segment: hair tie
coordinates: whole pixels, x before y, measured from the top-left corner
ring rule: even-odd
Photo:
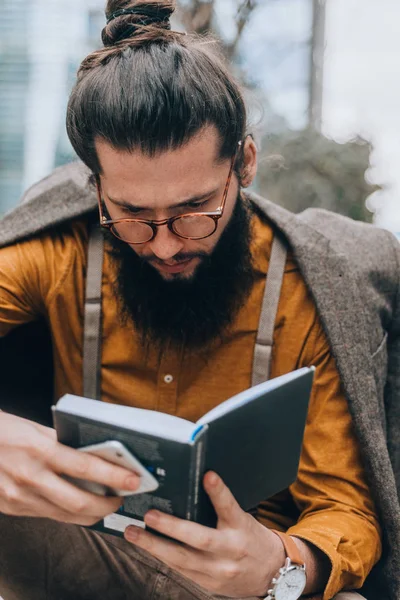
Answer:
[[[167,21],[167,18],[159,15],[159,9],[143,8],[129,8],[127,9],[122,9],[118,10],[109,16],[107,20],[107,24],[108,24],[115,19],[120,16],[131,14],[135,14],[147,17],[153,21],[160,22]]]

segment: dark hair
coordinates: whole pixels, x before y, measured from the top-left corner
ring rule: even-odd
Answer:
[[[207,125],[214,125],[221,136],[220,160],[234,155],[238,142],[244,138],[246,129],[246,111],[242,94],[238,85],[228,70],[215,41],[208,36],[186,35],[170,29],[169,17],[174,12],[174,0],[147,1],[143,0],[107,0],[106,15],[109,21],[102,33],[103,48],[92,53],[81,63],[77,81],[70,97],[67,114],[67,131],[72,144],[80,159],[97,175],[101,170],[95,147],[95,140],[100,137],[115,148],[130,151],[137,149],[151,156],[161,151],[180,147]]]

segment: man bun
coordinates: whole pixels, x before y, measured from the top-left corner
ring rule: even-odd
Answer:
[[[116,149],[132,152],[137,150],[148,156],[180,148],[206,127],[214,127],[219,134],[219,160],[230,160],[237,152],[238,142],[244,139],[246,130],[246,108],[240,87],[227,69],[223,56],[214,40],[210,36],[186,35],[170,27],[169,20],[174,10],[175,0],[108,0],[106,9],[107,23],[103,33],[103,39],[105,46],[89,54],[82,62],[69,100],[67,112],[67,131],[75,152],[94,174],[100,174],[102,170],[96,148],[96,140],[101,139]]]
[[[102,32],[102,39],[104,46],[108,47],[122,44],[126,40],[132,40],[136,37],[140,37],[142,42],[154,42],[164,40],[171,28],[170,23],[170,18],[175,9],[175,0],[108,0],[106,7],[106,12],[107,24]]]

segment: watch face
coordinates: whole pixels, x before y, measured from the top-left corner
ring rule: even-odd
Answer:
[[[276,586],[275,593],[275,600],[297,600],[301,596],[306,584],[306,575],[304,569],[297,567],[292,567],[283,575],[280,578]]]

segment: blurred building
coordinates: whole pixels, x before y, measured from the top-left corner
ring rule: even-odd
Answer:
[[[27,3],[25,0],[13,0],[9,2],[0,0],[0,9],[2,16],[0,23],[0,209],[12,205],[21,188],[21,181],[24,170],[24,137],[25,133],[24,118],[29,76],[29,63],[27,43],[27,23],[30,15],[25,12]]]
[[[105,0],[0,0],[0,151],[0,215],[15,206],[25,189],[51,172],[54,167],[75,159],[65,131],[65,113],[69,92],[73,84],[79,63],[92,49],[101,46],[100,33],[105,23],[104,10]],[[311,26],[312,22],[312,0],[262,0],[249,18],[240,40],[237,57],[238,65],[249,88],[250,116],[252,131],[261,135],[288,127],[301,128],[306,124],[309,99]],[[218,31],[227,42],[234,36],[239,0],[216,0],[214,5]],[[193,0],[177,0],[184,4]]]
[[[72,159],[73,154],[65,132],[65,112],[68,93],[73,83],[77,68],[82,58],[93,48],[100,45],[99,36],[104,20],[104,0],[29,0],[0,0],[0,102],[0,213],[5,212],[17,203],[23,190],[37,180],[45,176],[57,165]]]

